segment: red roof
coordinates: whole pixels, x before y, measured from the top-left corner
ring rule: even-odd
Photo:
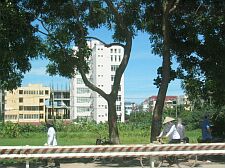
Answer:
[[[174,100],[178,99],[177,98],[177,96],[166,96],[165,101]],[[150,99],[150,101],[156,101],[157,100],[157,96],[152,96],[148,99]]]

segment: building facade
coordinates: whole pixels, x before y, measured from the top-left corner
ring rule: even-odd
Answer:
[[[61,89],[56,89],[58,90],[51,89],[51,93],[49,101],[46,101],[46,119],[54,119],[69,120],[70,118],[70,91],[66,89],[65,90]]]
[[[112,45],[111,47],[107,47],[99,41],[93,40],[88,42],[89,47],[92,49],[92,53],[89,64],[90,70],[88,75],[87,73],[87,77],[93,84],[101,89],[108,94],[111,90],[114,80],[116,70],[119,66],[123,58],[124,51],[123,47],[116,45]],[[108,108],[107,101],[97,93],[93,91],[86,87],[81,77],[77,71],[77,74],[71,81],[71,88],[70,86],[71,94],[71,119],[81,119],[94,120],[98,123],[108,121]],[[124,122],[124,76],[122,76],[121,82],[116,103],[116,108],[119,121]]]
[[[154,109],[156,104],[157,98],[157,96],[153,96],[149,97],[147,100],[146,98],[142,104],[143,108],[143,111],[149,112],[153,112]],[[167,108],[172,109],[177,107],[178,100],[178,96],[167,96],[165,97],[164,108]]]
[[[7,91],[5,94],[5,114],[4,119],[6,122],[9,121],[16,123],[30,123],[37,124],[41,122],[45,122],[45,107],[46,99],[47,101],[50,97],[50,87],[45,87],[40,84],[30,84],[27,86],[23,87],[19,87],[18,89],[11,91]]]
[[[133,112],[137,112],[138,110],[138,105],[137,107],[136,103],[132,102],[125,102],[125,112],[128,116],[129,115]]]

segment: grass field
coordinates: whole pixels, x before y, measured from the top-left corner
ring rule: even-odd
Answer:
[[[98,137],[99,139],[99,134],[94,133],[96,132],[88,131],[77,131],[75,132],[59,132],[57,133],[57,137],[58,145],[62,146],[69,145],[67,146],[74,145],[95,145],[95,142]],[[26,137],[10,138],[6,138],[2,137],[0,138],[0,142],[1,146],[23,146],[27,145],[32,146],[42,146],[46,143],[47,139],[47,135],[46,131],[41,133],[29,133]],[[141,129],[135,129],[133,130],[126,131],[124,130],[120,130],[120,136],[121,144],[148,144],[150,138],[149,134],[149,130]],[[193,131],[189,131],[185,134],[190,138],[190,143],[197,142],[197,139],[200,135],[200,130],[197,130]],[[6,165],[19,164],[24,164],[24,160],[17,160],[11,159],[7,160],[3,159],[4,160],[0,160],[0,164]],[[35,163],[40,161],[34,159],[34,160],[30,161],[31,163]]]
[[[64,146],[65,145],[94,145],[97,138],[99,138],[99,135],[92,132],[58,132],[57,135],[58,145]],[[31,133],[29,136],[16,138],[0,138],[0,142],[1,146],[22,146],[26,145],[35,146],[41,146],[45,144],[47,140],[47,136],[45,132],[41,133]],[[142,134],[141,135],[139,130],[136,130],[127,132],[120,131],[120,136],[121,144],[148,144],[149,142],[149,132],[150,131],[146,130],[146,133]],[[192,143],[197,142],[197,138],[201,135],[199,130],[195,130],[193,131],[187,131],[186,133],[187,135],[190,139],[190,143]]]

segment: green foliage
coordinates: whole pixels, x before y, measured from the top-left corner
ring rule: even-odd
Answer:
[[[224,139],[225,135],[225,106],[222,107],[214,111],[214,113],[212,115],[211,119],[213,126],[213,133],[212,131],[213,136],[219,137],[223,137]]]
[[[224,86],[225,60],[224,54],[225,50],[225,33],[224,31],[225,27],[224,23],[225,19],[224,15],[225,9],[225,5],[223,0],[218,0],[216,1],[180,1],[178,8],[175,12],[175,14],[171,19],[171,50],[176,57],[179,64],[179,77],[184,80],[183,86],[190,98],[193,100],[201,98],[208,102],[210,96],[213,103],[222,107],[225,103],[225,91]]]
[[[0,88],[5,88],[3,89],[11,90],[15,88],[21,84],[21,80],[24,74],[31,69],[30,59],[36,58],[41,51],[41,47],[39,37],[35,36],[36,28],[32,26],[32,23],[35,19],[34,15],[26,11],[20,6],[19,1],[7,0],[3,0],[0,4],[0,58],[1,56],[0,63]]]
[[[150,112],[134,112],[130,114],[129,121],[131,123],[143,123],[150,124],[151,122],[152,117],[152,113]]]
[[[21,134],[21,130],[18,124],[15,124],[10,122],[6,122],[2,128],[1,131],[1,136],[5,137],[14,138],[19,137]]]
[[[203,119],[205,115],[209,115],[209,117],[211,120],[213,115],[217,110],[213,107],[209,106],[205,106],[201,108],[196,109],[198,108],[191,110],[193,111],[182,111],[178,117],[180,117],[182,120],[187,129],[190,130],[200,129],[200,124]]]

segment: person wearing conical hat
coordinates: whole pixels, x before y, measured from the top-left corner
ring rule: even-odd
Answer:
[[[168,137],[169,139],[169,143],[180,143],[180,136],[176,128],[175,123],[174,124],[175,119],[171,117],[166,117],[163,122],[164,128],[163,130],[157,138]]]

